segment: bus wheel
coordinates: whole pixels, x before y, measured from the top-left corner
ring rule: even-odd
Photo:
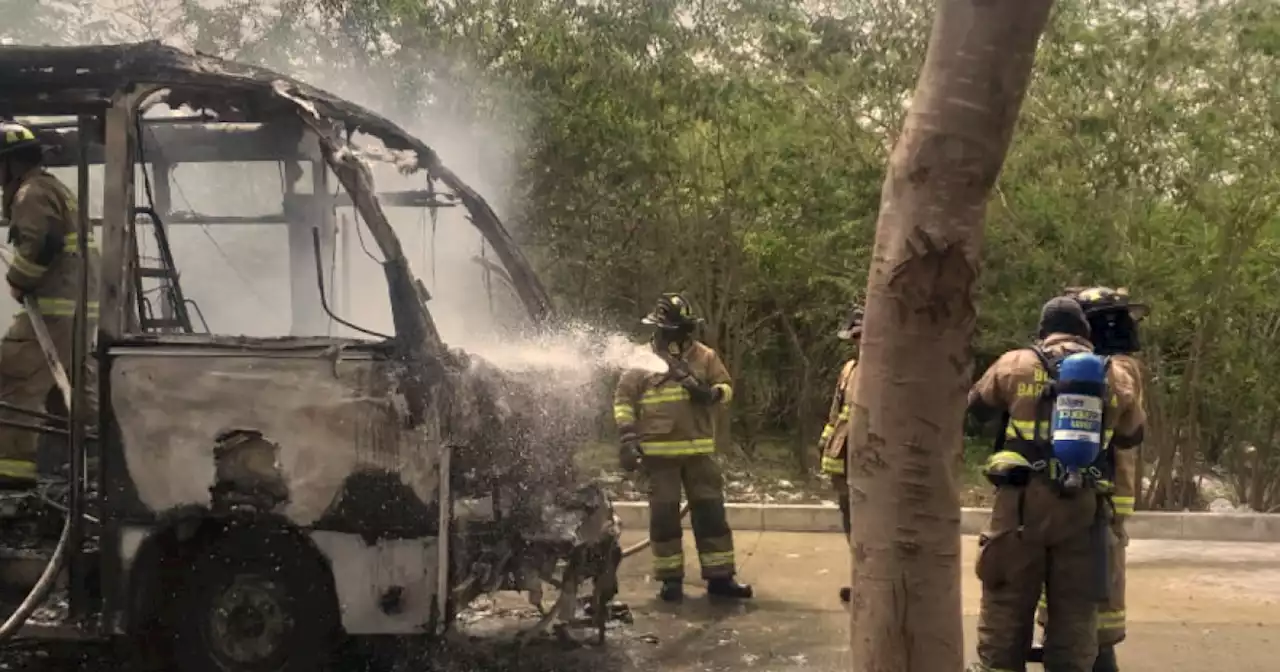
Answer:
[[[173,614],[178,614],[174,652],[178,669],[182,672],[316,672],[326,667],[341,627],[329,569],[316,552],[295,535],[274,529],[251,526],[232,528],[198,555]]]

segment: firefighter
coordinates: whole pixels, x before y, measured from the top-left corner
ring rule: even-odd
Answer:
[[[620,464],[628,473],[642,466],[647,484],[655,578],[661,582],[660,599],[673,603],[683,598],[684,559],[680,510],[682,486],[688,498],[691,522],[708,595],[742,599],[752,598],[752,587],[736,582],[733,537],[726,518],[722,477],[715,461],[715,412],[732,401],[733,391],[729,374],[716,352],[693,337],[693,329],[699,322],[686,299],[678,294],[664,294],[641,323],[653,327],[651,347],[669,366],[665,374],[633,369],[624,372],[615,391],[614,412],[620,435]]]
[[[1100,484],[1106,489],[1110,485],[1112,514],[1109,557],[1110,584],[1107,602],[1100,607],[1098,614],[1098,654],[1092,672],[1119,672],[1115,646],[1124,640],[1126,633],[1125,610],[1125,550],[1129,541],[1123,524],[1133,512],[1136,498],[1139,457],[1135,447],[1113,450],[1114,480]],[[1144,387],[1140,364],[1133,354],[1140,350],[1138,324],[1148,313],[1147,305],[1130,302],[1127,290],[1104,287],[1069,288],[1068,292],[1080,305],[1090,324],[1095,353],[1110,357],[1111,365],[1123,369],[1134,382],[1137,402],[1142,407],[1144,400]],[[1036,618],[1043,628],[1047,617],[1044,595]]]
[[[70,365],[79,273],[82,261],[77,248],[78,201],[72,191],[44,169],[43,146],[29,127],[10,121],[0,122],[0,183],[3,187],[3,214],[8,223],[8,240],[13,256],[6,278],[11,296],[21,305],[25,297],[33,296],[64,366]],[[31,320],[24,309],[17,314],[0,344],[0,401],[34,411],[42,409],[55,383],[33,329]],[[32,431],[0,426],[0,490],[28,490],[36,485],[37,436]],[[84,418],[91,418],[97,401],[93,385],[88,385]],[[90,296],[96,296],[96,253],[90,253]],[[88,319],[97,321],[97,300],[88,302]],[[87,380],[95,380],[93,361],[86,357]],[[1,416],[20,421],[27,418],[9,412]]]
[[[1089,324],[1078,302],[1068,297],[1056,297],[1044,305],[1040,321],[1038,345],[1007,352],[990,367],[969,393],[969,412],[982,421],[1000,415],[1004,427],[986,467],[986,476],[997,488],[991,517],[981,537],[976,572],[982,584],[978,652],[981,663],[970,669],[991,672],[1024,670],[1034,631],[1034,616],[1042,585],[1047,587],[1050,615],[1044,658],[1047,672],[1090,672],[1097,654],[1097,606],[1093,589],[1098,578],[1094,572],[1095,553],[1106,551],[1094,543],[1094,530],[1105,501],[1092,468],[1082,474],[1067,472],[1055,458],[1049,430],[1053,388],[1048,385],[1056,371],[1056,363],[1070,354],[1092,352]],[[1107,395],[1101,444],[1127,448],[1140,444],[1145,421],[1132,379],[1123,367],[1110,367],[1106,373]]]
[[[857,361],[856,353],[843,366],[836,385],[826,424],[823,429],[820,439],[821,471],[830,477],[841,513],[843,530],[847,540],[851,534],[851,508],[849,488],[847,478],[847,443]],[[860,306],[855,305],[837,333],[839,339],[854,342],[855,349],[861,337],[864,312]],[[846,586],[839,590],[840,601],[847,604],[850,600],[851,588]]]

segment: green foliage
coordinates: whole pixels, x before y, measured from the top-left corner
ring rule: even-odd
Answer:
[[[808,459],[840,363],[851,354],[832,334],[848,304],[864,291],[885,162],[925,54],[933,2],[812,2],[789,0],[597,0],[323,0],[324,17],[306,11],[310,3],[184,2],[183,33],[201,47],[304,72],[309,64],[354,67],[329,44],[356,45],[360,65],[393,81],[407,110],[441,103],[517,133],[524,141],[513,225],[565,312],[629,329],[660,290],[685,290],[707,318],[706,340],[723,353],[737,381],[735,436],[748,449],[762,436],[786,431]],[[1014,144],[989,210],[975,355],[979,365],[1031,338],[1040,304],[1069,284],[1125,286],[1155,309],[1143,326],[1150,421],[1145,457],[1153,464],[1149,505],[1191,505],[1176,482],[1224,471],[1240,498],[1261,509],[1280,505],[1280,450],[1275,450],[1280,414],[1280,169],[1280,6],[1272,0],[1148,1],[1061,0],[1044,41]]]

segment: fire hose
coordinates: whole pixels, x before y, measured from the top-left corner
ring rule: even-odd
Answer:
[[[642,551],[650,546],[652,542],[651,538],[647,538],[627,548],[622,551],[622,558],[626,558]],[[680,518],[683,519],[688,513],[690,506],[689,502],[685,502],[680,511]]]

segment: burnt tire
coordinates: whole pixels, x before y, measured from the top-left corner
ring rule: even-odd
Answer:
[[[340,634],[340,620],[330,569],[315,549],[294,531],[268,525],[236,524],[202,548],[170,613],[174,616],[173,656],[178,672],[317,672],[326,669]]]

